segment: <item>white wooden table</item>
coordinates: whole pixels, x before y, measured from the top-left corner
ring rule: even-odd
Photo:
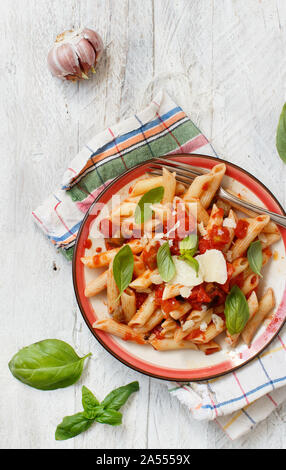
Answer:
[[[286,200],[286,167],[278,158],[275,148],[275,131],[285,96],[286,80],[286,0],[2,0],[0,4],[1,38],[1,130],[1,202],[0,261],[1,265],[0,282],[1,305],[0,448],[259,448],[286,448],[286,404],[242,440],[231,442],[215,423],[194,421],[186,408],[168,394],[165,384],[132,371],[108,354],[95,340],[83,321],[74,296],[71,275],[71,266],[51,245],[34,225],[30,212],[61,183],[62,174],[70,160],[91,136],[147,104],[154,92],[163,86],[192,118],[211,140],[219,155],[251,171],[267,185],[285,206]],[[23,385],[12,377],[6,364],[19,348],[44,338],[60,338],[70,343],[81,353],[92,351],[93,355],[79,383],[69,388],[51,392],[41,392]],[[49,74],[46,64],[47,53],[56,35],[66,29],[83,25],[96,28],[108,46],[95,78],[78,84],[63,83]],[[84,383],[101,399],[109,390],[134,380],[139,380],[141,389],[125,408],[123,426],[115,428],[98,424],[77,438],[63,442],[54,441],[55,428],[62,418],[81,409],[81,387]]]

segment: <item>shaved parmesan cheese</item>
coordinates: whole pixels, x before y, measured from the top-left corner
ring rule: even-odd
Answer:
[[[237,224],[232,218],[225,218],[223,222],[223,226],[229,228],[236,228]]]
[[[203,322],[201,322],[200,326],[200,330],[203,332],[205,332],[207,328],[208,325],[207,324],[204,320]]]
[[[227,251],[226,256],[228,262],[232,262],[232,252],[231,251]]]
[[[193,288],[189,287],[184,286],[180,288],[180,294],[182,297],[187,298],[191,295],[192,289]]]
[[[202,283],[203,281],[203,272],[200,265],[199,273],[198,271],[198,276],[196,275],[196,271],[187,263],[178,257],[174,255],[172,258],[174,262],[176,270],[176,274],[169,283],[170,285],[179,284],[183,287],[183,286],[188,287],[193,287]]]
[[[195,258],[200,264],[200,269],[203,273],[203,280],[207,282],[216,282],[220,284],[224,284],[227,280],[227,267],[225,259],[221,251],[215,249],[211,249],[206,251],[203,255],[200,255]]]
[[[220,330],[222,329],[224,324],[223,319],[219,316],[215,314],[212,314],[212,320],[215,326],[216,330]]]
[[[185,331],[190,328],[194,326],[195,324],[196,323],[192,320],[187,320],[189,321],[186,321],[182,327],[182,330]]]

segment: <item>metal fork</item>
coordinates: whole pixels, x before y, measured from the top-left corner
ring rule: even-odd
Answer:
[[[172,160],[168,157],[163,159],[158,158],[153,160],[149,167],[148,173],[161,176],[163,167],[170,171],[176,171],[176,180],[185,184],[190,184],[196,177],[209,172],[208,170],[201,168],[189,165],[185,163]],[[269,215],[272,220],[279,225],[286,228],[286,217],[275,213],[251,203],[243,200],[227,191],[221,187],[219,188],[217,195],[221,198],[261,215],[265,214]]]

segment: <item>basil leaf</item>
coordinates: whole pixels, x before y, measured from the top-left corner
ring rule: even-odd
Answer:
[[[191,266],[195,271],[198,278],[198,274],[200,266],[197,260],[190,255],[188,254],[190,253],[185,253],[185,254],[180,256],[180,260],[181,259]]]
[[[96,416],[103,408],[99,406],[100,404],[99,402],[93,394],[87,387],[83,386],[82,389],[82,403],[84,410],[84,416],[88,418],[88,419],[92,419],[96,417]]]
[[[249,247],[247,252],[247,256],[251,270],[255,273],[261,277],[262,277],[261,272],[260,272],[262,267],[263,261],[262,245],[260,241],[256,241],[251,243]]]
[[[249,309],[247,301],[245,296],[238,286],[234,285],[231,290],[226,299],[225,305],[225,309],[226,325],[227,329],[231,335],[239,333],[242,331],[249,318]]]
[[[159,249],[157,253],[157,264],[160,275],[165,282],[167,282],[171,280],[174,276],[176,272],[176,270],[175,265],[171,256],[170,249],[168,242],[165,242]]]
[[[98,423],[113,425],[111,426],[120,425],[122,422],[122,414],[119,412],[115,410],[111,409],[105,409],[102,414],[95,419]]]
[[[9,363],[9,368],[14,377],[26,384],[37,389],[46,390],[52,390],[66,387],[73,384],[80,378],[83,368],[85,358],[91,355],[90,353],[82,358],[79,357],[71,346],[63,341],[55,339],[48,339],[30,345],[25,347],[15,354]]]
[[[164,189],[163,185],[158,187],[154,188],[149,191],[142,196],[137,205],[135,211],[135,224],[141,224],[148,220],[152,217],[153,212],[151,206],[152,204],[159,203],[163,199],[164,193]]]
[[[285,103],[282,110],[279,121],[277,129],[276,138],[276,145],[278,153],[281,159],[286,163],[286,103]]]
[[[103,406],[109,410],[112,409],[118,411],[125,403],[131,394],[139,390],[139,383],[136,381],[124,386],[120,387],[114,390],[105,397],[101,404]]]
[[[132,280],[133,273],[134,267],[134,259],[133,254],[129,245],[124,245],[116,255],[113,262],[113,275],[117,286],[119,290],[119,298],[122,293],[128,286]]]
[[[93,424],[94,420],[87,419],[84,415],[82,411],[74,415],[65,417],[61,423],[57,427],[55,434],[55,440],[66,440],[72,438],[85,431]]]
[[[193,256],[196,252],[198,248],[198,238],[196,234],[191,234],[181,241],[180,242],[179,246],[181,255],[183,255],[187,253],[191,256]]]

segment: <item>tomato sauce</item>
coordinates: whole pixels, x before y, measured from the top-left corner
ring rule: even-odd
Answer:
[[[153,270],[157,268],[157,253],[160,247],[160,245],[159,241],[155,241],[157,242],[153,245],[149,247],[144,248],[143,253],[143,261],[146,266],[151,270]]]
[[[84,243],[84,248],[89,249],[92,247],[92,241],[89,239],[87,239]]]
[[[157,339],[164,339],[164,337],[161,333],[163,329],[162,329],[161,325],[157,325],[156,328],[155,326],[151,332],[151,334],[154,334],[155,335]]]
[[[240,239],[242,239],[246,236],[249,224],[246,220],[240,219],[237,224],[236,228],[235,229],[235,236]]]
[[[205,289],[205,283],[202,284],[198,286],[195,286],[192,290],[191,295],[189,296],[187,300],[191,302],[193,309],[194,307],[194,303],[207,303],[211,302],[212,299],[211,298],[207,293]]]
[[[175,310],[179,310],[181,305],[179,301],[174,298],[170,298],[172,299],[162,300],[161,303],[162,309],[164,312],[164,313],[168,314],[171,312]]]
[[[138,310],[142,305],[148,296],[148,295],[149,294],[145,293],[136,292],[136,309]]]
[[[194,329],[185,339],[187,340],[191,340],[197,338],[197,337],[202,335],[203,336],[204,334],[199,328],[198,329]]]

